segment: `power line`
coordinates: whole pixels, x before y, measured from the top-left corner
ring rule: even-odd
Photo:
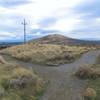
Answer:
[[[25,18],[23,22],[22,23],[22,24],[24,27],[24,45],[26,42],[26,26],[27,24]]]

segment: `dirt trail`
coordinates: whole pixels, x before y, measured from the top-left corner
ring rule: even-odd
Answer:
[[[81,80],[79,80],[72,76],[72,74],[76,72],[80,66],[85,65],[91,65],[95,63],[96,59],[96,57],[100,54],[100,50],[95,50],[97,51],[91,51],[82,55],[82,57],[73,63],[54,67],[46,66],[35,65],[31,63],[26,63],[22,61],[17,60],[9,56],[5,55],[3,55],[6,60],[12,63],[15,63],[25,67],[30,68],[34,70],[42,77],[46,80],[49,80],[50,82],[50,83],[47,88],[44,94],[40,99],[41,100],[82,100],[81,92],[82,92],[85,86],[86,82],[87,81]]]

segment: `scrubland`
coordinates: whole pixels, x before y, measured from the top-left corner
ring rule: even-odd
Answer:
[[[44,80],[41,78],[33,71],[29,69],[27,69],[21,66],[15,65],[8,63],[5,61],[4,61],[3,57],[0,57],[0,100],[38,100],[39,98],[42,94],[45,88],[43,87],[45,87],[44,84]]]
[[[81,79],[87,80],[87,84],[85,89],[83,93],[84,100],[100,100],[100,55],[97,59],[97,61],[94,65],[90,66],[84,66],[79,69],[75,74],[75,76],[76,76]]]
[[[72,62],[79,58],[81,55],[88,51],[97,49],[99,47],[87,46],[69,45],[46,44],[42,44],[34,42],[31,42],[21,45],[14,46],[0,51],[0,53],[2,53],[11,56],[12,58],[16,58],[19,62],[19,60],[36,64],[49,65],[58,65]],[[1,94],[0,94],[2,99],[0,100],[12,100],[16,98],[16,100],[37,100],[44,91],[45,89],[44,81],[34,73],[34,71],[25,68],[21,66],[18,66],[10,64],[3,64],[3,62],[0,66],[0,80]],[[94,66],[84,67],[86,66],[81,67],[75,74],[77,77],[83,79],[88,80],[88,84],[83,92],[83,94],[84,100],[100,100],[99,93],[100,95],[100,89],[99,91],[100,83],[100,79],[99,81],[100,75],[100,71],[99,66],[100,64],[95,64]],[[51,73],[50,74],[51,76]]]
[[[75,59],[79,58],[83,53],[89,51],[91,49],[96,49],[92,47],[78,46],[71,46],[63,45],[47,44],[42,44],[31,42],[32,43],[28,43],[24,45],[15,46],[10,48],[8,48],[2,51],[2,53],[4,53],[16,58],[24,61],[31,62],[38,64],[51,65],[57,65],[61,64],[68,63],[75,61]]]

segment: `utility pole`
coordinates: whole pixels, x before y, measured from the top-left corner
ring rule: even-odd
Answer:
[[[22,24],[24,27],[24,45],[26,42],[26,26],[27,24],[25,18],[23,22],[22,23]]]

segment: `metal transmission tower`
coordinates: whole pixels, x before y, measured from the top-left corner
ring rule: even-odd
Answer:
[[[24,27],[24,45],[26,42],[26,26],[27,24],[25,18],[23,22],[22,23],[22,24]]]

